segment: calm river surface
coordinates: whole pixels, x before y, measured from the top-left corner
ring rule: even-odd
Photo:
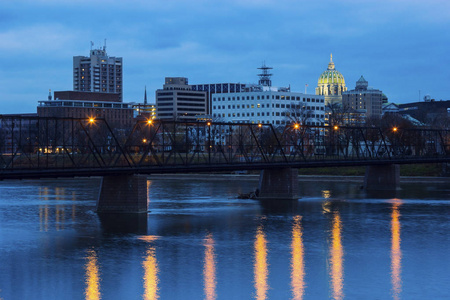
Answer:
[[[233,176],[209,178],[194,175],[183,179],[150,179],[148,183],[150,213],[139,218],[113,217],[101,218],[94,212],[99,184],[98,178],[0,182],[0,299],[249,299],[450,299],[450,185],[433,183],[402,184],[402,189],[393,197],[365,194],[359,183],[343,182],[300,182],[302,194],[298,201],[274,203],[235,199],[238,193],[253,191],[258,181]]]

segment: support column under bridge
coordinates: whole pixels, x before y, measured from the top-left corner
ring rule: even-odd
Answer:
[[[148,209],[147,192],[147,175],[115,175],[113,176],[104,176],[102,179],[99,197],[97,203],[97,213],[147,213]]]
[[[283,200],[287,199],[294,200],[299,198],[299,190],[298,173],[298,169],[288,168],[283,168],[279,169],[270,169],[262,170],[260,174],[259,184],[258,189],[258,199],[264,199]]]
[[[373,190],[371,191],[380,190],[385,190],[394,191],[399,188],[400,178],[400,165],[390,164],[388,165],[376,165],[366,166],[365,176],[364,181],[364,186],[366,190]]]

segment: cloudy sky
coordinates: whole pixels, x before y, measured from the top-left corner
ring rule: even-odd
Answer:
[[[211,83],[230,82],[253,83],[257,81],[257,68],[264,62],[273,68],[273,86],[291,86],[293,91],[303,92],[307,83],[309,93],[313,93],[319,76],[326,68],[331,52],[337,69],[343,74],[348,88],[352,90],[362,74],[372,87],[380,89],[387,95],[390,101],[400,103],[417,101],[427,93],[437,100],[450,100],[449,70],[450,44],[450,0],[343,0],[302,1],[298,0],[230,0],[226,1],[206,0],[158,0],[73,0],[0,0],[0,113],[36,113],[37,100],[46,100],[49,90],[72,90],[72,56],[89,54],[91,40],[96,48],[102,46],[106,38],[108,55],[124,57],[124,101],[142,101],[146,85],[150,102],[154,102],[154,91],[162,86],[165,76],[187,76],[190,83]]]

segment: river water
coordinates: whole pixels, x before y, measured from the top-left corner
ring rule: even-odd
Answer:
[[[94,212],[99,184],[98,178],[0,182],[0,300],[19,299],[450,299],[450,184],[420,183],[403,184],[396,195],[367,195],[358,183],[308,181],[300,182],[301,199],[290,202],[264,202],[236,199],[236,194],[253,191],[258,182],[244,177],[222,176],[207,178],[202,175],[180,179],[152,178],[148,181],[150,214],[132,218],[116,216],[101,218]]]

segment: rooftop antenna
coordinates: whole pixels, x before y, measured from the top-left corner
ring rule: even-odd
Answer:
[[[91,51],[94,45],[94,42],[92,41],[90,41],[90,45],[91,45],[90,49]]]
[[[104,40],[104,44],[103,51],[106,51],[106,37]]]
[[[51,89],[49,89],[49,91],[48,100],[52,100]]]
[[[273,74],[268,73],[268,70],[273,69],[272,67],[268,67],[264,64],[266,63],[264,61],[262,65],[260,68],[257,68],[263,72],[257,75],[260,77],[258,84],[262,86],[272,86],[271,77]]]

